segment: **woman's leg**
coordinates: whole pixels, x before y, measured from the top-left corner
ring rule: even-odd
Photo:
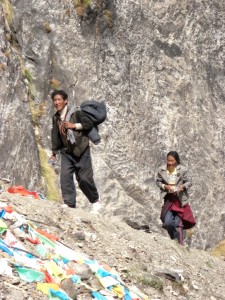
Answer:
[[[182,245],[183,245],[184,234],[183,225],[182,219],[177,215],[176,215],[174,220],[175,220],[176,233],[175,234],[175,239],[179,241],[177,242]]]
[[[171,239],[175,239],[176,228],[175,223],[175,217],[173,212],[169,211],[166,212],[168,213],[166,213],[163,226],[167,231]]]

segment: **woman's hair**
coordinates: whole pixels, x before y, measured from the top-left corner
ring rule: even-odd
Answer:
[[[167,157],[170,156],[174,157],[178,165],[179,163],[180,165],[180,159],[179,154],[175,151],[170,151],[167,155]]]
[[[52,94],[51,96],[52,100],[53,100],[56,95],[58,95],[62,96],[63,99],[66,100],[68,99],[68,97],[67,93],[63,90],[55,90]]]

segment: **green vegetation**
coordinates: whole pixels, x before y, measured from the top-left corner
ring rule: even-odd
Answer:
[[[5,71],[6,67],[5,64],[0,63],[0,70]]]
[[[28,69],[25,69],[24,71],[24,75],[26,79],[27,79],[29,83],[33,83],[33,78],[31,74]]]
[[[91,5],[92,1],[93,0],[73,0],[74,6],[79,17],[80,15],[80,17],[84,16],[85,13],[87,8]]]
[[[8,23],[10,26],[12,23],[12,21],[14,16],[13,7],[10,1],[11,0],[1,0],[3,9],[3,12],[5,19]]]
[[[9,58],[11,53],[9,50],[4,51],[1,53],[3,53],[5,57]]]
[[[217,245],[216,246],[213,250],[210,251],[211,255],[218,257],[225,257],[225,240],[222,241]]]
[[[61,82],[55,79],[51,79],[50,82],[51,88],[54,90],[56,90],[60,88],[61,84]]]
[[[214,267],[213,262],[209,260],[209,261],[206,262],[206,263],[209,268],[213,268]]]
[[[107,9],[106,9],[104,10],[103,11],[103,15],[105,22],[106,23],[108,27],[112,27],[113,25],[113,20],[111,11]]]
[[[187,291],[184,289],[183,284],[181,281],[177,282],[178,281],[172,281],[171,283],[174,290],[176,291],[181,295],[185,296],[187,295]]]
[[[143,285],[154,288],[155,289],[161,292],[163,292],[163,285],[162,281],[158,278],[149,278],[142,276],[139,280],[139,282]]]
[[[47,195],[46,195],[48,200],[54,200],[59,201],[60,199],[60,195],[56,184],[57,176],[54,170],[48,163],[48,158],[47,154],[44,149],[40,146],[38,147],[39,151],[39,152],[41,167],[42,176],[44,177],[46,183],[47,189]]]
[[[60,200],[60,196],[59,191],[56,184],[57,180],[57,176],[54,170],[48,163],[48,158],[47,154],[43,148],[39,145],[38,147],[41,167],[41,171],[42,175],[45,180],[45,183],[47,191],[47,196],[46,194],[47,199],[59,201]],[[37,127],[40,119],[44,114],[46,110],[46,108],[44,102],[42,102],[38,104],[36,104],[34,100],[35,94],[35,89],[34,80],[32,75],[29,70],[23,67],[23,62],[21,58],[21,67],[23,71],[23,74],[26,79],[28,83],[28,94],[30,109],[31,112],[33,125]],[[52,87],[58,88],[58,87],[60,83],[56,80],[51,82]],[[39,138],[36,132],[36,136],[37,144],[39,139]]]
[[[50,24],[47,22],[45,22],[44,25],[45,30],[48,34],[49,33],[52,31]]]
[[[37,104],[33,101],[36,93],[33,76],[32,75],[29,70],[24,68],[23,66],[23,62],[21,61],[22,68],[24,77],[25,77],[28,83],[28,96],[31,113],[32,117],[32,121],[34,125],[38,125],[38,122],[40,118],[44,115],[45,111],[45,106],[43,102],[38,104]]]
[[[113,15],[111,10],[105,7],[103,0],[95,0],[95,4],[92,8],[91,5],[93,1],[93,0],[73,0],[73,3],[77,14],[80,18],[81,20],[85,20],[89,18],[90,14],[90,18],[91,24],[95,24],[95,31],[96,35],[100,35],[102,31],[103,31],[105,27],[112,28],[113,26]]]
[[[91,5],[92,1],[93,0],[73,0],[74,5],[77,6],[82,6],[87,7]]]
[[[86,8],[91,5],[92,1],[93,0],[73,0],[73,2],[75,6],[76,7],[81,6],[85,8]]]
[[[46,194],[47,199],[59,201],[60,200],[60,196],[59,191],[57,187],[56,180],[57,182],[57,176],[54,170],[48,163],[48,158],[47,154],[43,148],[39,145],[38,147],[41,167],[41,171],[42,175],[45,180],[45,183],[47,191],[47,196]],[[37,104],[34,102],[35,90],[34,80],[32,75],[28,69],[23,68],[23,62],[21,62],[24,77],[25,77],[28,83],[28,94],[30,109],[32,117],[32,120],[34,127],[37,126],[40,119],[44,114],[46,110],[46,108],[44,102]],[[54,85],[58,87],[58,81],[56,81],[51,83]],[[36,136],[37,144],[39,139],[37,133]]]
[[[35,88],[33,81],[34,81],[32,76],[29,70],[28,69],[24,69],[23,72],[24,77],[27,79],[28,83],[29,93],[32,98],[34,97],[36,93]]]
[[[139,284],[147,287],[151,287],[157,290],[162,293],[163,293],[163,283],[160,278],[154,276],[146,277],[149,275],[144,275],[143,273],[140,277],[140,272],[137,271],[137,269],[129,269],[127,270],[126,271],[126,275],[124,274],[127,279],[127,277],[130,279],[134,280]]]
[[[44,114],[46,109],[44,103],[40,103],[37,107],[37,105],[35,105],[34,101],[30,100],[30,108],[32,116],[32,121],[34,125],[38,125],[38,122],[40,119]]]

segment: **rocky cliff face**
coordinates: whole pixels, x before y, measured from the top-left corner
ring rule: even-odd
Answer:
[[[36,144],[47,150],[50,146],[51,115],[53,111],[50,94],[54,88],[63,88],[69,93],[71,102],[79,103],[87,99],[105,99],[108,107],[108,119],[100,128],[102,139],[101,144],[92,148],[95,177],[107,214],[117,214],[141,224],[148,224],[153,231],[160,231],[159,213],[161,205],[155,179],[157,167],[164,162],[166,153],[171,150],[176,150],[180,153],[183,164],[189,167],[193,180],[192,206],[198,222],[193,235],[193,245],[207,249],[224,237],[225,208],[224,166],[225,125],[223,119],[225,114],[224,97],[224,34],[225,5],[222,1],[174,0],[155,1],[135,0],[91,1],[90,7],[86,9],[81,5],[76,6],[80,1],[65,0],[52,2],[39,0],[4,0],[1,4],[0,24],[1,46],[0,58],[1,90],[0,99],[1,121],[1,172],[3,176],[9,175],[15,184],[23,184],[30,188],[36,188],[40,179],[40,166]],[[85,200],[79,195],[81,205],[86,206]]]
[[[2,1],[0,8],[0,43],[1,47],[0,56],[0,73],[1,79],[0,102],[1,119],[0,122],[0,149],[1,154],[0,167],[0,172],[2,177],[10,176],[13,184],[23,183],[31,187],[37,185],[40,175],[40,171],[37,147],[32,123],[32,119],[28,97],[28,92],[24,75],[24,62],[22,59],[22,50],[21,46],[18,42],[12,24],[12,12],[10,6],[6,5],[7,1]],[[3,13],[3,6],[5,10],[5,16]],[[32,177],[30,174],[32,170]]]

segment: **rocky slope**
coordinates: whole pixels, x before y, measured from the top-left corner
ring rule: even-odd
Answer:
[[[224,36],[225,1],[177,0],[149,1],[145,0],[93,0],[87,9],[77,4],[83,1],[61,0],[52,1],[34,0],[5,0],[0,2],[0,72],[1,80],[0,103],[0,149],[1,159],[0,163],[1,177],[9,176],[13,184],[21,184],[30,189],[37,189],[42,181],[38,146],[49,155],[50,141],[51,115],[53,111],[50,95],[54,88],[63,88],[69,93],[71,102],[79,103],[87,99],[105,99],[108,107],[108,119],[101,127],[102,143],[92,149],[96,180],[107,215],[120,215],[140,225],[147,225],[155,232],[161,232],[158,216],[161,205],[154,179],[157,168],[164,161],[166,153],[170,150],[176,150],[180,153],[183,163],[189,167],[194,183],[191,202],[197,218],[197,225],[193,240],[194,246],[205,249],[210,248],[224,237],[224,199],[225,195],[224,174],[225,113],[224,98]]]
[[[60,242],[77,252],[97,261],[103,265],[108,265],[116,271],[127,286],[137,288],[146,295],[146,299],[176,300],[202,299],[220,300],[224,299],[224,292],[225,286],[224,279],[225,265],[224,258],[215,258],[208,252],[190,247],[191,241],[185,246],[181,246],[167,237],[156,233],[133,229],[117,217],[105,217],[89,213],[87,209],[62,209],[59,203],[43,200],[35,200],[29,197],[24,197],[4,192],[0,196],[0,203],[10,204],[17,213],[35,226],[50,233],[59,238]],[[13,276],[0,275],[1,299],[28,300],[49,299],[37,289],[37,283],[33,282],[29,283],[21,279],[13,266]],[[90,289],[103,290],[99,282],[91,271],[82,264],[74,264],[76,274],[82,278],[82,284],[86,284],[86,286],[68,283],[61,286],[73,299],[82,300],[92,299],[90,295]],[[22,243],[26,250],[34,255],[41,256],[36,247],[18,235],[17,239]],[[8,224],[8,231],[15,231],[15,223],[5,219]],[[0,251],[1,259],[4,252]],[[119,299],[115,297],[111,299]]]

